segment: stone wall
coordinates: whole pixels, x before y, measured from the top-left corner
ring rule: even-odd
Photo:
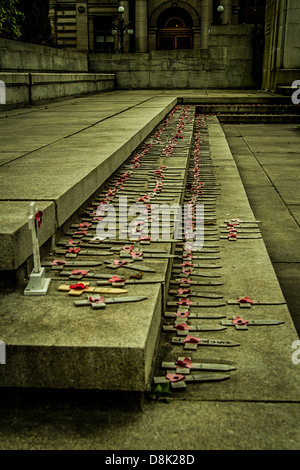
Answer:
[[[0,38],[0,80],[6,84],[6,108],[41,103],[51,100],[84,94],[118,89],[195,89],[216,88],[221,89],[260,88],[260,83],[256,83],[252,75],[253,63],[253,46],[251,40],[252,25],[226,25],[222,26],[212,26],[209,31],[209,47],[205,49],[161,51],[154,51],[143,53],[105,54],[90,54],[23,43]]]
[[[0,101],[2,108],[9,109],[14,107],[42,103],[54,99],[58,99],[90,93],[104,92],[115,89],[114,74],[89,73],[88,56],[84,53],[53,48],[4,39],[0,39],[0,81],[5,84],[5,99],[3,99],[3,88]]]
[[[120,89],[168,89],[217,88],[221,89],[232,88],[260,88],[260,83],[256,83],[251,75],[253,62],[253,49],[251,41],[252,25],[227,25],[223,26],[211,26],[209,37],[209,48],[205,50],[194,50],[152,51],[148,53],[101,54],[89,54],[90,71],[97,73],[114,73],[116,77],[116,87]]]
[[[87,55],[83,53],[55,48],[32,44],[0,38],[0,70],[3,72],[29,72],[27,71],[36,72],[88,72],[88,60]]]

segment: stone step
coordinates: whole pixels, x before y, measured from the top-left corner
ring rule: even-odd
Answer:
[[[221,104],[201,105],[197,105],[196,110],[199,113],[205,113],[224,114],[229,115],[233,114],[235,115],[239,114],[246,115],[267,115],[274,116],[272,115],[300,114],[299,108],[291,102],[288,104],[258,104],[260,103],[249,105],[251,104]]]
[[[295,123],[300,123],[300,114],[239,114],[220,114],[216,114],[220,122],[225,123],[236,124],[240,123],[251,124],[255,124],[255,123],[259,124],[266,123],[264,124]]]
[[[32,254],[31,236],[27,222],[30,202],[36,201],[38,208],[45,212],[40,232],[40,244],[42,245],[54,235],[93,194],[167,114],[177,102],[175,97],[165,97],[159,102],[155,97],[146,92],[135,97],[129,93],[126,98],[120,99],[119,92],[112,92],[50,104],[32,109],[16,110],[3,114],[0,120],[1,144],[0,158],[2,181],[0,195],[1,218],[0,241],[5,249],[0,252],[0,271],[16,271]]]
[[[50,388],[59,389],[64,388],[130,391],[143,394],[150,384],[158,338],[163,306],[165,302],[165,287],[170,276],[170,258],[146,258],[141,265],[137,264],[139,271],[145,263],[152,268],[153,272],[145,272],[144,284],[125,284],[123,293],[104,293],[104,297],[126,298],[140,296],[144,299],[136,302],[108,303],[105,309],[94,309],[89,305],[80,307],[74,301],[87,300],[89,294],[74,290],[82,295],[72,296],[59,286],[66,285],[72,286],[77,281],[61,275],[59,265],[49,266],[46,271],[46,277],[52,280],[47,294],[42,296],[24,296],[24,290],[20,289],[11,290],[1,297],[1,309],[4,313],[3,324],[3,340],[6,346],[6,367],[0,370],[0,387]],[[118,257],[118,253],[102,257],[93,254],[83,259],[79,253],[79,265],[102,274],[119,275],[128,279],[131,274],[140,273],[122,267],[116,271],[105,267],[105,260]],[[183,156],[173,156],[165,172],[178,175],[177,180],[172,186],[181,188],[185,185],[187,158],[186,152]],[[142,152],[151,151],[151,147],[144,143],[138,151],[149,165],[148,180],[152,179],[153,170],[158,170],[167,158],[154,153],[150,158]],[[182,132],[184,143],[189,146],[191,142],[193,113],[188,117],[189,123]],[[154,244],[156,248],[170,253],[173,248],[172,242]],[[173,196],[177,203],[182,203],[182,192],[178,192]],[[48,259],[52,261],[61,255],[49,253],[45,265]],[[77,258],[69,258],[67,253],[65,260],[76,264]],[[169,105],[164,101],[164,112],[168,113]],[[119,178],[124,171],[122,165],[117,174]],[[96,287],[95,280],[88,279],[91,286]],[[97,261],[96,266],[89,267],[90,261]],[[97,245],[90,244],[91,250],[97,250]],[[99,187],[99,194],[103,194],[104,188]],[[116,286],[108,286],[109,291]],[[151,108],[147,115],[152,116]],[[72,225],[69,230],[76,231]],[[100,289],[107,289],[102,284]],[[116,175],[111,179],[113,184]]]

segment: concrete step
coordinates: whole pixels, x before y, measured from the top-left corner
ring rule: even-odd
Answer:
[[[232,113],[228,114],[223,114],[219,113],[217,115],[220,122],[224,123],[233,124],[244,123],[253,124],[257,123],[258,124],[267,123],[271,124],[288,123],[300,123],[300,114],[253,114],[236,114]]]
[[[199,113],[204,113],[225,114],[229,115],[233,114],[252,115],[268,115],[272,116],[275,115],[300,114],[299,107],[295,106],[291,101],[289,103],[265,104],[256,103],[250,104],[237,103],[231,104],[232,103],[224,104],[197,105],[196,110]]]
[[[142,302],[108,304],[104,310],[94,310],[88,305],[80,308],[74,304],[74,300],[84,300],[89,295],[79,291],[80,296],[72,296],[58,288],[62,285],[72,285],[80,281],[63,276],[59,265],[47,268],[46,277],[51,279],[49,291],[43,296],[26,296],[20,287],[12,292],[8,290],[1,300],[4,314],[3,323],[4,340],[7,351],[6,367],[1,369],[0,386],[4,387],[93,389],[102,390],[116,390],[144,393],[150,383],[157,344],[162,311],[166,296],[165,287],[170,276],[170,258],[146,259],[141,263],[137,261],[137,270],[132,271],[122,267],[116,271],[105,268],[105,261],[120,256],[111,251],[111,255],[102,256],[92,255],[86,257],[78,255],[80,263],[86,268],[99,274],[119,275],[128,279],[130,274],[135,274],[145,269],[144,264],[151,268],[152,272],[145,272],[145,284],[126,284],[120,294],[106,292],[105,298],[112,297],[144,296]],[[185,128],[182,132],[185,149],[177,157],[175,148],[172,160],[164,171],[164,184],[178,190],[172,196],[174,204],[181,204],[186,175],[186,168],[193,129],[192,125],[194,111],[186,119]],[[144,146],[134,154],[142,154],[149,151],[149,155],[143,155],[140,169],[135,170],[133,176],[142,172],[144,180],[149,179],[149,191],[153,182],[153,170],[163,166],[170,157],[160,157],[162,143],[157,143],[158,153]],[[58,258],[75,263],[79,261],[72,254],[60,255],[56,252],[65,246],[59,241],[54,253],[49,253],[43,263],[51,262]],[[88,243],[89,233],[81,239],[75,234],[66,233],[65,240],[74,239],[81,244]],[[156,249],[162,249],[168,253],[172,252],[172,243],[165,242],[155,244]],[[99,188],[98,205],[102,194],[108,184],[113,184],[113,178],[105,183],[105,188]],[[22,315],[16,314],[17,305],[22,305]],[[126,169],[126,164],[118,170],[118,175],[122,175]],[[90,262],[98,263],[95,267],[87,268]],[[178,120],[179,109],[171,119]],[[88,207],[79,222],[85,220]],[[90,244],[90,250],[97,249],[96,245]],[[154,136],[147,140],[152,142],[158,138]],[[95,281],[92,277],[90,284],[95,287]],[[97,223],[93,230],[93,235],[100,233],[95,230]],[[160,139],[165,139],[165,130]],[[71,226],[70,231],[77,232]],[[171,127],[172,120],[167,126]]]
[[[30,202],[36,201],[40,210],[44,211],[44,222],[40,232],[40,245],[46,243],[79,209],[120,165],[176,104],[176,98],[168,96],[158,101],[153,93],[144,92],[137,95],[128,93],[125,100],[119,92],[113,92],[109,94],[100,94],[28,109],[16,110],[3,114],[0,120],[1,146],[0,156],[2,181],[0,194],[1,220],[0,240],[4,248],[1,252],[0,263],[0,271],[14,271],[27,261],[32,252],[31,236],[27,222]]]

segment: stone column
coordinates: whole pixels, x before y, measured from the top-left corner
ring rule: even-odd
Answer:
[[[291,69],[300,69],[300,49],[299,40],[300,18],[300,7],[299,0],[288,0],[287,4],[286,17],[285,41],[284,48],[284,59],[283,64],[284,68]]]
[[[120,1],[120,6],[123,6],[125,10],[123,16],[125,25],[128,25],[130,19],[129,16],[129,1],[127,0],[124,0]],[[126,34],[124,34],[124,52],[129,52],[129,36],[126,32]]]
[[[87,52],[89,51],[89,46],[88,23],[88,11],[87,2],[77,1],[76,2],[76,18],[77,40],[77,50]]]
[[[201,49],[208,49],[209,39],[209,30],[211,26],[213,15],[213,0],[202,0],[202,8],[201,29]]]
[[[223,24],[231,24],[232,6],[232,0],[223,0],[221,4],[222,4],[224,8],[223,17]]]
[[[135,36],[136,52],[148,52],[148,15],[147,0],[136,0],[135,5]]]

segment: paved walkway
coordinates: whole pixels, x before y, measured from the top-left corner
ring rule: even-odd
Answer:
[[[223,125],[224,132],[236,163],[250,203],[256,218],[262,221],[261,228],[266,246],[298,332],[300,335],[300,301],[299,297],[300,267],[300,126],[296,124],[241,124],[237,125]]]

